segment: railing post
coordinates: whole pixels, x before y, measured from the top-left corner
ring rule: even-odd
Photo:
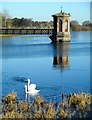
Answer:
[[[48,35],[49,33],[49,28],[48,30]]]

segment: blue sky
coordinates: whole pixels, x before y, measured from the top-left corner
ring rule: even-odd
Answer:
[[[80,24],[84,21],[86,20],[90,20],[90,2],[2,2],[2,7],[0,9],[1,12],[3,9],[6,9],[12,17],[12,18],[17,17],[22,18],[20,17],[31,18],[34,20],[43,21],[41,20],[45,21],[49,21],[52,20],[52,16],[50,15],[57,13],[61,11],[61,6],[63,7],[63,11],[71,14],[71,20],[77,20]]]

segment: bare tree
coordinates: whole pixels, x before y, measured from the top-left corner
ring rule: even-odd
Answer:
[[[0,11],[0,21],[1,27],[6,27],[4,28],[9,27],[13,25],[11,25],[12,21],[11,17],[8,11],[9,10],[4,9],[1,13]],[[10,21],[10,19],[11,19],[11,20]]]

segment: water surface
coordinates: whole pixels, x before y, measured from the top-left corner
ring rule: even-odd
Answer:
[[[32,83],[34,83],[37,85],[37,89],[39,89],[42,91],[38,94],[49,100],[54,100],[59,101],[61,98],[61,94],[64,93],[70,94],[75,92],[78,93],[81,91],[88,92],[90,92],[90,46],[91,48],[90,33],[88,32],[72,32],[71,34],[72,38],[70,43],[51,44],[51,41],[48,36],[44,35],[45,36],[39,36],[35,35],[35,36],[30,35],[26,35],[20,36],[22,35],[10,37],[3,37],[2,39],[2,43],[0,39],[0,44],[2,44],[2,95],[4,96],[13,91],[17,93],[19,98],[24,100],[25,96],[24,85],[27,84],[27,79],[30,78]]]

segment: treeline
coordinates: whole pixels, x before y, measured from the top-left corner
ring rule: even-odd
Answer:
[[[33,21],[32,18],[22,18],[24,17],[20,18],[16,18],[18,17],[12,18],[11,17],[7,11],[5,11],[7,10],[3,11],[3,13],[0,13],[0,28],[53,28],[53,21],[47,22],[49,21]]]
[[[50,22],[46,21],[33,21],[32,18],[16,18],[18,17],[14,18],[11,18],[7,11],[2,12],[4,13],[0,13],[0,28],[33,28],[31,29],[35,28],[34,29],[38,28],[41,29],[39,28],[53,29],[53,21],[48,21]],[[92,23],[89,21],[83,21],[81,26],[78,22],[79,21],[73,20],[70,22],[70,27],[71,31],[88,31],[92,30]]]
[[[12,27],[15,28],[52,28],[53,27],[53,23],[51,20],[50,22],[46,21],[33,21],[30,17],[29,19],[25,18],[19,18],[21,19],[17,18],[13,18],[12,21]]]
[[[6,23],[5,24],[3,20],[2,24],[2,28],[53,28],[53,23],[51,20],[50,22],[46,21],[39,21],[41,22],[37,21],[32,21],[32,20],[30,17],[29,19],[25,18],[15,18],[11,19],[7,19]]]
[[[43,28],[46,29],[44,28],[53,29],[53,21],[47,22],[49,21],[33,21],[30,17],[29,19],[27,18],[12,18],[14,19],[7,18],[9,19],[4,20],[6,19],[2,19],[2,26],[0,27],[5,28],[33,28],[31,29],[35,28],[33,29],[39,28],[39,29]],[[78,22],[79,21],[74,20],[70,22],[70,25],[71,31],[88,31],[92,30],[92,23],[91,23],[88,21],[84,21],[81,26]]]
[[[70,27],[71,31],[92,31],[92,23],[89,21],[83,21],[81,26],[78,22],[79,21],[73,20],[70,22]]]

